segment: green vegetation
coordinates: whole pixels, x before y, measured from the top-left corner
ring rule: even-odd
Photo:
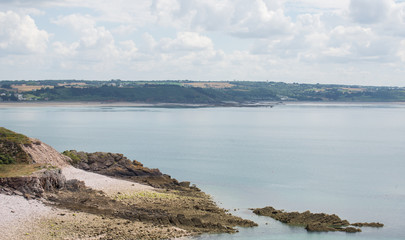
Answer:
[[[269,101],[330,101],[353,102],[400,102],[405,101],[405,88],[397,87],[381,87],[346,85],[306,84],[271,82],[232,81],[216,82],[176,81],[123,81],[119,80],[103,81],[52,80],[42,81],[0,81],[0,101],[107,101],[115,102],[120,101],[150,103],[177,103],[223,105],[230,102],[247,103]]]
[[[14,158],[8,155],[9,154],[4,154],[0,153],[0,165],[3,164],[11,164],[15,163],[15,162]]]
[[[32,144],[30,139],[24,135],[16,133],[3,127],[0,127],[0,165],[8,164],[23,163],[29,163],[30,158],[27,153],[22,150],[22,145],[28,145]]]
[[[74,164],[78,164],[81,161],[79,157],[71,151],[67,150],[63,152],[62,153],[62,154],[72,159],[72,163]]]
[[[22,144],[27,145],[31,144],[31,143],[30,139],[26,136],[21,134],[16,133],[3,127],[0,127],[0,142],[5,142],[17,144]]]

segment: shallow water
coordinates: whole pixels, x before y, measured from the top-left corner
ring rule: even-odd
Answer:
[[[260,224],[258,228],[240,229],[240,233],[229,235],[205,235],[199,239],[405,239],[405,106],[392,104],[298,104],[294,105],[280,105],[273,108],[223,108],[173,109],[118,107],[57,107],[25,108],[0,108],[0,125],[42,140],[59,150],[74,149],[91,152],[96,151],[120,152],[132,159],[137,159],[149,167],[156,167],[180,180],[189,180],[211,195],[222,206],[241,216],[252,219]],[[351,222],[379,221],[387,225],[381,229],[363,228],[363,232],[355,234],[337,233],[307,233],[303,228],[286,226],[269,218],[255,216],[247,209],[253,207],[263,207],[267,205],[290,211],[305,211],[334,213]]]

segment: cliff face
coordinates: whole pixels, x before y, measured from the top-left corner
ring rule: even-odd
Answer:
[[[33,164],[34,163],[47,165],[51,165],[57,167],[61,167],[68,166],[71,159],[68,157],[60,153],[50,146],[36,139],[30,138],[29,138],[32,143],[33,144],[27,145],[22,145],[21,147],[24,152],[29,156]]]
[[[43,170],[35,173],[29,176],[14,177],[6,178],[0,178],[0,193],[11,195],[19,195],[23,196],[27,198],[38,198],[42,197],[45,192],[53,192],[58,190],[64,188],[66,184],[66,180],[60,169],[53,169],[51,170]]]
[[[30,138],[24,135],[16,133],[12,131],[2,127],[0,127],[0,164],[8,164],[19,163],[32,164],[34,163],[46,165],[51,165],[56,167],[60,167],[67,166],[70,159],[66,156],[61,154],[54,149],[48,145],[34,138]]]

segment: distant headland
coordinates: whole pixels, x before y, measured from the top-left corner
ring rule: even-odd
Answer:
[[[284,102],[405,102],[405,87],[343,85],[323,84],[306,84],[275,82],[229,81],[191,81],[185,80],[171,81],[132,81],[112,80],[108,81],[70,80],[41,80],[33,81],[29,80],[13,81],[2,80],[0,84],[0,102],[99,102],[108,103],[125,102],[144,105],[160,105],[166,107],[175,106],[173,107],[236,106],[250,107],[261,106],[271,106],[275,103]]]

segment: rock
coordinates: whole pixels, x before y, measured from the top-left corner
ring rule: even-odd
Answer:
[[[312,232],[321,232],[336,231],[336,230],[325,225],[318,222],[319,223],[309,223],[305,228],[307,231]]]
[[[75,192],[83,190],[86,188],[85,185],[85,183],[76,179],[67,180],[65,185],[67,190],[70,191]]]
[[[361,227],[373,227],[377,228],[385,226],[384,225],[384,224],[377,222],[373,222],[369,223],[365,222],[366,223],[355,223],[351,224],[352,226]]]
[[[379,226],[383,224],[377,223],[359,223],[351,224],[346,220],[340,219],[337,215],[333,214],[331,215],[323,213],[312,213],[308,211],[302,213],[296,212],[285,212],[282,210],[277,210],[269,206],[264,208],[253,209],[253,212],[258,215],[267,216],[271,217],[274,219],[290,225],[300,225],[305,226],[306,230],[312,232],[344,231],[350,233],[361,232],[361,229],[352,227],[345,227],[351,225],[360,227],[365,226]]]
[[[190,182],[188,181],[182,181],[184,182],[180,182],[179,185],[183,187],[188,187],[186,188],[190,187]]]
[[[352,233],[361,232],[361,229],[352,227],[345,227],[347,228],[343,228],[343,232],[344,231],[348,233]]]
[[[132,161],[124,156],[123,154],[99,152],[92,153],[78,152],[74,150],[65,151],[64,154],[72,159],[71,163],[74,167],[104,175],[117,177],[145,184],[159,188],[166,188],[179,190],[184,188],[199,191],[199,189],[195,187],[190,187],[190,182],[184,182],[180,184],[176,179],[172,179],[169,175],[162,174],[158,169],[152,169],[144,167],[141,163],[136,160]]]
[[[5,189],[12,189],[13,194],[24,196],[24,194],[29,194],[29,196],[41,196],[45,192],[51,192],[56,191],[65,187],[66,180],[64,176],[59,169],[53,170],[45,170],[37,172],[30,176],[18,177],[4,178],[0,178],[0,185]]]

